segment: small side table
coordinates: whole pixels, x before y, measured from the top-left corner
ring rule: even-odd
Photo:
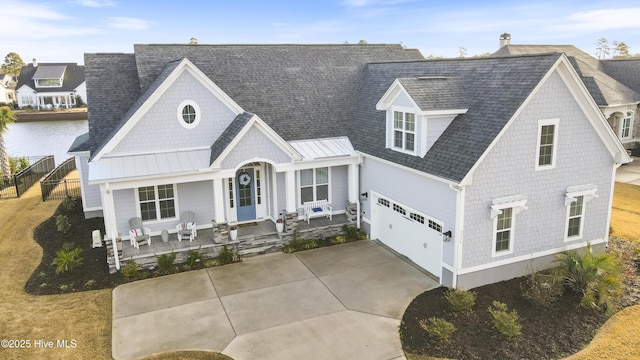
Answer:
[[[163,243],[167,243],[169,240],[169,235],[168,230],[162,230],[161,233],[161,238]]]

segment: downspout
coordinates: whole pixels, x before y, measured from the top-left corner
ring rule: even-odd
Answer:
[[[461,267],[463,240],[464,212],[465,198],[465,187],[460,185],[454,185],[450,184],[449,187],[456,192],[456,214],[454,240],[454,258],[452,287],[457,289],[458,273]]]

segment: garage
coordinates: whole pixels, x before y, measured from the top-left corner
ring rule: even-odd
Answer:
[[[442,222],[427,216],[403,204],[397,202],[392,199],[379,194],[372,194],[371,210],[372,214],[371,238],[375,238],[412,261],[440,279],[441,273],[442,245]]]

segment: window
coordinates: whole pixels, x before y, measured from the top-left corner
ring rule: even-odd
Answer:
[[[430,228],[438,232],[442,233],[442,226],[439,224],[431,220],[428,220],[428,224],[429,228]]]
[[[325,167],[321,168],[300,170],[299,173],[300,195],[300,200],[301,204],[311,201],[324,200],[329,200],[329,167]]]
[[[551,120],[540,120],[538,123],[537,155],[536,170],[550,169],[555,168],[557,148],[557,131],[559,120],[557,119],[553,119]]]
[[[60,87],[61,85],[61,80],[59,79],[37,79],[36,83],[37,87]]]
[[[495,244],[494,253],[509,251],[510,249],[512,235],[513,215],[513,208],[506,208],[501,210],[503,212],[496,217],[496,225]]]
[[[261,183],[260,170],[257,170],[256,168],[256,190],[257,204],[260,205],[262,196],[261,195]]]
[[[406,210],[402,207],[394,203],[393,206],[393,210],[401,214],[406,216]]]
[[[516,215],[522,211],[527,209],[526,205],[527,197],[520,195],[515,195],[499,198],[493,198],[491,208],[491,217],[494,221],[493,230],[493,239],[492,256],[500,256],[513,253],[515,230],[515,221]]]
[[[199,124],[201,117],[201,113],[198,105],[193,101],[189,100],[185,100],[180,103],[177,110],[177,115],[179,122],[184,128],[191,129],[195,128]]]
[[[627,139],[631,138],[631,136],[632,132],[631,132],[633,113],[631,112],[627,112],[625,117],[623,118],[621,126],[620,138],[623,139]]]
[[[378,198],[378,204],[382,205],[386,207],[389,207],[390,205],[389,201],[386,199],[382,198]]]
[[[393,132],[393,147],[397,149],[413,152],[415,149],[415,114],[406,112],[394,111]]]
[[[230,208],[234,208],[234,199],[233,180],[234,180],[233,178],[229,178],[228,180],[229,200],[229,206]]]
[[[174,185],[170,184],[165,185],[151,186],[138,188],[138,193],[140,212],[141,217],[143,221],[164,219],[171,218],[175,218],[176,214],[175,201],[175,192]]]
[[[586,207],[586,203],[598,197],[596,185],[586,184],[588,185],[573,186],[567,188],[565,196],[565,205],[567,208],[567,215],[565,237],[565,241],[571,241],[583,238],[584,216]]]
[[[411,219],[418,222],[422,224],[424,224],[425,220],[423,216],[418,214],[412,213],[410,213],[410,219]]]
[[[582,230],[583,204],[584,196],[578,196],[575,201],[570,204],[569,209],[567,236],[568,238],[575,237],[581,237]]]

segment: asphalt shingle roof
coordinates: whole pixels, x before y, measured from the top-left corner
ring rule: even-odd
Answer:
[[[76,63],[41,63],[34,67],[32,63],[22,67],[16,87],[18,90],[21,86],[26,85],[39,92],[45,93],[48,92],[65,92],[74,90],[85,81],[85,67]],[[64,71],[63,85],[60,87],[43,88],[43,87],[36,88],[34,78],[60,78],[60,71]]]
[[[587,88],[596,102],[600,106],[608,106],[624,104],[628,104],[640,101],[640,94],[607,74],[600,61],[572,45],[505,45],[492,55],[499,56],[542,53],[561,52],[565,53],[570,59],[572,64],[581,77]]]
[[[640,93],[640,58],[630,58],[628,59],[621,59],[605,60],[601,61],[604,69],[607,74],[635,91]]]
[[[351,123],[349,136],[356,150],[444,178],[458,182],[462,180],[535,87],[562,55],[555,54],[519,56],[504,58],[447,59],[397,63],[384,63],[370,64],[365,71],[360,87],[360,93],[356,107],[356,117]],[[456,117],[423,158],[405,154],[386,148],[385,112],[376,110],[375,105],[396,78],[416,78],[425,76],[443,76],[459,79],[466,93],[468,112]]]
[[[398,79],[401,84],[422,111],[433,110],[441,110],[464,109],[468,107],[469,102],[462,79],[440,76],[427,76],[429,77],[409,78]]]

